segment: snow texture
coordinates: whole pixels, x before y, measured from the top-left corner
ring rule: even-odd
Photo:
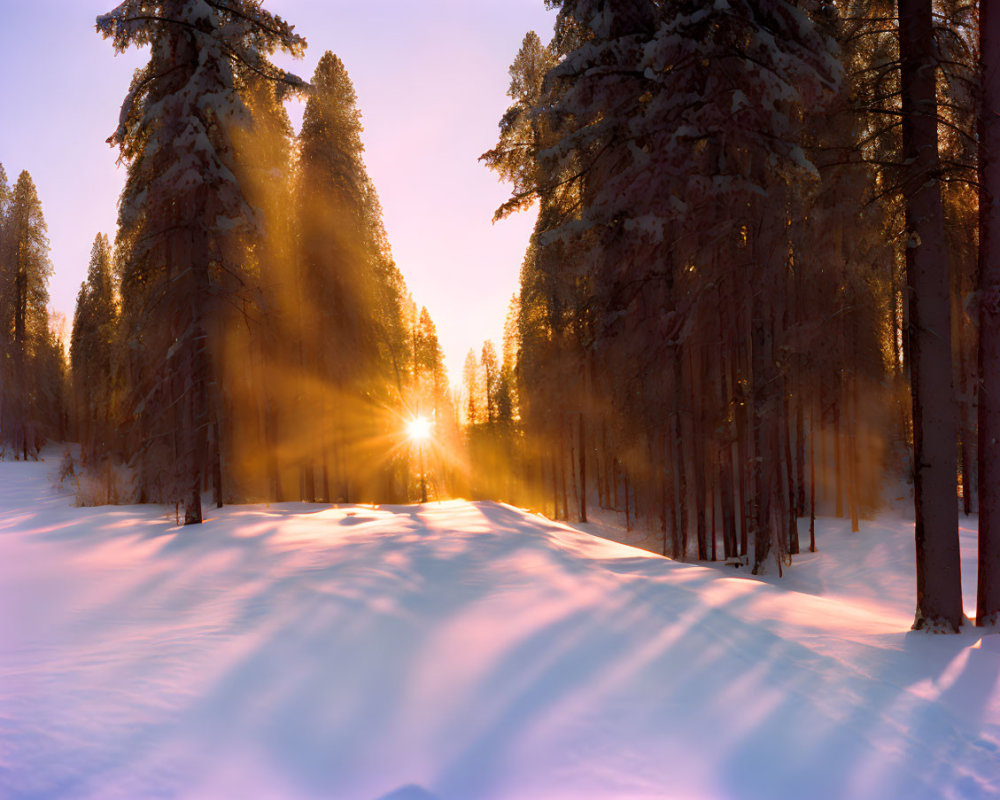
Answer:
[[[499,504],[456,502],[418,507],[333,507],[294,505],[225,508],[201,527],[177,528],[172,513],[153,507],[81,508],[49,487],[48,464],[0,463],[0,798],[310,798],[424,800],[607,798],[981,798],[1000,797],[1000,637],[968,628],[955,637],[912,633],[912,523],[884,518],[852,536],[839,520],[821,524],[819,554],[801,556],[783,579],[752,580],[728,568],[678,564]],[[974,589],[969,560],[965,579],[968,606]],[[963,545],[973,547],[973,529],[964,528]]]

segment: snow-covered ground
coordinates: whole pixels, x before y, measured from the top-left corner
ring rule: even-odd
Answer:
[[[636,798],[1000,798],[1000,636],[968,629],[956,637],[912,633],[912,525],[890,519],[868,524],[853,537],[839,521],[822,523],[819,554],[802,556],[783,579],[751,580],[725,568],[679,564],[499,505],[461,502],[407,508],[227,507],[200,528],[179,529],[161,509],[147,507],[80,509],[49,486],[47,464],[0,463],[0,798],[305,798],[422,800]],[[965,590],[970,613],[975,586],[970,561]]]

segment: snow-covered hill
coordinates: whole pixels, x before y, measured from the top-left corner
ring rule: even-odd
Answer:
[[[1000,798],[1000,637],[968,629],[957,637],[907,632],[912,615],[912,534],[905,522],[873,522],[853,537],[834,521],[823,525],[819,554],[803,556],[783,580],[756,581],[713,567],[678,564],[496,504],[459,502],[406,508],[227,507],[200,528],[179,529],[162,510],[148,507],[81,509],[49,487],[48,465],[0,463],[0,798],[307,798],[423,800],[634,798]]]

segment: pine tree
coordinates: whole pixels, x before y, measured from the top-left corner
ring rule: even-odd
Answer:
[[[5,444],[13,449],[16,458],[37,457],[42,442],[41,421],[37,415],[35,385],[37,373],[32,370],[32,360],[48,336],[47,281],[52,271],[46,225],[35,185],[29,173],[23,170],[10,194],[4,230],[6,256],[0,264],[0,329],[4,359],[3,369],[2,434]]]
[[[220,414],[212,363],[220,345],[225,303],[231,303],[248,281],[234,258],[234,241],[254,236],[258,221],[235,174],[233,129],[252,122],[235,84],[237,73],[247,69],[287,90],[302,89],[302,81],[273,66],[266,58],[277,48],[299,55],[306,44],[288,24],[250,0],[159,0],[127,0],[111,12],[97,18],[97,30],[121,51],[131,46],[151,45],[150,63],[137,72],[122,108],[119,126],[108,142],[119,147],[129,172],[120,207],[118,243],[123,252],[122,301],[131,393],[129,414],[133,422],[133,450],[140,463],[144,494],[185,501],[185,523],[201,523],[201,491],[208,468],[208,433]],[[173,461],[172,474],[164,467]]]
[[[310,407],[320,409],[315,419],[303,418],[299,432],[305,499],[314,499],[314,465],[320,464],[325,497],[330,464],[352,464],[354,482],[371,486],[392,483],[391,468],[382,474],[361,475],[357,465],[380,460],[371,445],[388,432],[389,416],[382,409],[399,404],[404,372],[405,334],[399,303],[405,287],[391,257],[378,198],[363,161],[362,126],[354,88],[341,59],[327,51],[317,66],[299,137],[295,194],[298,221],[299,271],[297,277],[300,356]],[[339,466],[334,480],[344,487],[349,479]]]
[[[78,294],[71,335],[70,352],[75,419],[85,463],[94,463],[114,452],[116,448],[109,440],[114,431],[113,416],[114,372],[117,314],[110,242],[105,234],[97,234],[93,245],[87,277]]]
[[[482,421],[481,416],[482,409],[480,379],[480,365],[474,350],[470,349],[466,357],[463,369],[463,385],[466,404],[465,408],[466,424],[473,427]]]
[[[497,421],[497,394],[500,376],[496,351],[492,341],[487,340],[482,347],[480,362],[484,384],[486,408],[486,422],[491,425]]]

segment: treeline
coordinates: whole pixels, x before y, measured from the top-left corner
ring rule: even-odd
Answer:
[[[550,44],[529,32],[510,70],[512,104],[501,121],[499,142],[481,158],[514,188],[496,219],[535,205],[539,217],[521,270],[512,431],[495,431],[492,453],[520,478],[506,497],[562,518],[586,519],[592,501],[660,532],[664,555],[750,561],[756,571],[814,545],[816,511],[858,518],[878,507],[885,483],[907,478],[916,484],[918,597],[916,626],[957,628],[962,619],[957,534],[958,483],[967,514],[977,508],[977,214],[979,45],[976,8],[957,2],[901,1],[899,26],[892,2],[793,3],[782,0],[733,0],[723,3],[580,0],[552,0],[559,13]],[[1000,573],[995,545],[981,554],[981,564]],[[1000,610],[995,590],[980,619]],[[799,518],[809,518],[809,541],[800,541]]]
[[[48,297],[47,283],[52,271],[46,223],[35,184],[27,171],[22,171],[14,185],[10,187],[4,167],[0,164],[0,457],[19,460],[37,459],[41,448],[50,440],[64,440],[66,432],[65,397],[66,381],[65,360],[59,332],[47,309]]]
[[[406,502],[418,478],[410,469],[410,447],[403,434],[405,418],[420,414],[440,420],[438,438],[447,440],[455,428],[440,346],[430,316],[412,302],[390,252],[376,191],[363,163],[362,126],[354,90],[343,63],[330,52],[322,56],[310,85],[272,65],[268,57],[278,49],[301,56],[306,43],[288,23],[252,2],[136,2],[97,18],[97,30],[119,49],[152,44],[149,63],[136,73],[110,144],[119,148],[127,173],[114,249],[104,235],[96,237],[87,281],[80,289],[71,342],[73,417],[94,502],[130,501],[179,503],[189,524],[202,521],[202,493],[211,490],[215,503],[262,500]],[[295,136],[283,103],[290,94],[307,95],[302,130]]]

